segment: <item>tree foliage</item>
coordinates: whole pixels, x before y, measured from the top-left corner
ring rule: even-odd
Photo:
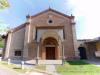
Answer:
[[[3,8],[9,7],[9,4],[7,0],[0,0],[0,9],[5,9]]]
[[[2,35],[0,35],[0,42],[2,39]]]
[[[4,46],[4,41],[2,37],[2,35],[0,35],[0,48],[3,48]]]

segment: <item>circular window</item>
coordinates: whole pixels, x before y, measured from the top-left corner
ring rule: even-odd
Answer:
[[[50,24],[54,22],[52,20],[48,20],[49,25]]]

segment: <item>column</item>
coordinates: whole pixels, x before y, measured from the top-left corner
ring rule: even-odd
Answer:
[[[42,56],[42,60],[46,60],[46,49],[42,44],[42,51],[41,52]]]
[[[38,64],[39,56],[39,42],[37,42],[37,53],[36,60],[36,64]]]
[[[39,59],[39,43],[38,41],[37,53],[37,59]]]
[[[57,58],[58,60],[61,59],[60,56],[60,47],[58,45],[57,50]]]
[[[73,42],[75,55],[76,58],[79,58],[79,54],[77,42],[76,36],[75,25],[72,25],[73,38]]]
[[[64,42],[62,42],[62,64],[64,64],[65,57],[64,54]]]
[[[30,23],[26,25],[25,34],[24,44],[23,55],[23,59],[26,60],[28,59],[28,46],[30,42],[30,35],[31,23],[31,19],[32,21],[31,16],[28,15],[27,19],[27,23],[28,22]]]
[[[10,55],[11,44],[12,36],[12,32],[9,32],[8,34],[7,43],[5,55],[4,59],[8,59]]]
[[[26,25],[25,34],[24,46],[23,53],[23,58],[24,60],[28,59],[28,31],[29,25]]]

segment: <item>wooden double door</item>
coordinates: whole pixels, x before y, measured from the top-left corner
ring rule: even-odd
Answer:
[[[46,47],[46,59],[49,60],[54,60],[55,58],[55,47]]]

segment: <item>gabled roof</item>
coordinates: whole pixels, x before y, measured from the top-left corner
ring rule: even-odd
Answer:
[[[57,13],[65,17],[72,18],[73,18],[75,17],[71,15],[71,16],[65,14],[55,10],[51,8],[48,9],[43,11],[37,14],[32,16],[28,15],[27,14],[26,18],[31,18],[29,17],[33,18],[37,16],[47,12],[50,11]]]
[[[30,23],[27,22],[25,23],[24,23],[18,26],[13,29],[9,30],[8,33],[11,32],[15,32],[21,29]]]
[[[65,14],[57,11],[53,9],[49,8],[49,9],[43,11],[35,15],[31,16],[29,15],[25,17],[28,18],[33,18],[47,12],[50,11],[57,13],[65,17],[69,18],[73,18],[75,17],[71,15],[71,16]],[[24,27],[30,23],[27,22],[23,24],[22,24],[15,28],[9,31],[12,32],[10,31],[14,32],[18,31],[18,30],[23,28]]]
[[[100,37],[96,37],[98,38],[91,39],[90,41],[86,42],[87,43],[99,42],[100,42]]]
[[[19,27],[14,28],[13,31],[14,32],[15,32],[20,29],[21,29],[27,25],[28,24],[30,23],[27,22],[23,24],[18,26]]]

